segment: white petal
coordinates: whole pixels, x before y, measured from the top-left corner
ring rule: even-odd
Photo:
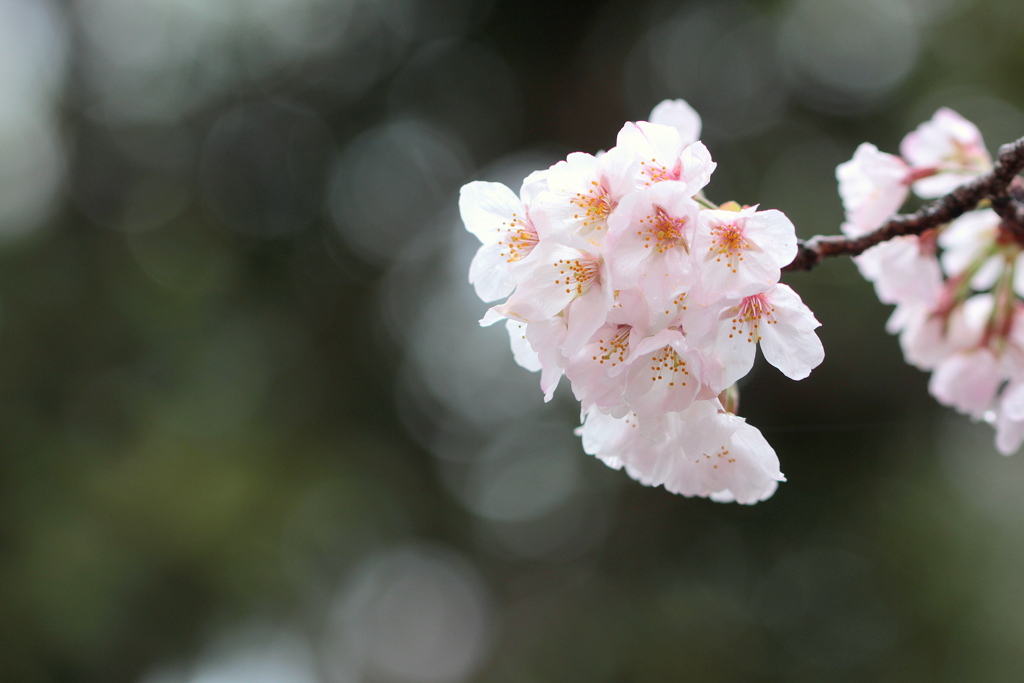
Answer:
[[[812,331],[802,331],[793,326],[780,321],[778,324],[762,326],[761,348],[766,360],[788,377],[795,380],[803,379],[809,375],[812,369],[816,367],[823,361],[824,355],[823,347],[817,335]]]
[[[688,103],[681,99],[666,100],[655,106],[650,115],[649,122],[671,126],[677,129],[684,145],[697,141],[700,137],[702,125],[701,118],[697,113]]]
[[[570,356],[576,354],[605,322],[609,308],[608,293],[602,287],[594,285],[587,292],[573,300],[566,313],[566,317],[568,330],[562,348],[563,356]]]
[[[507,297],[515,288],[515,281],[509,271],[507,257],[502,253],[503,249],[500,244],[482,244],[471,262],[469,272],[469,281],[473,286],[478,297],[485,302],[492,302]]]
[[[769,255],[774,259],[776,264],[780,267],[787,265],[795,258],[797,251],[797,241],[795,229],[792,222],[781,211],[773,210],[759,211],[746,219],[745,232]]]
[[[500,230],[509,228],[514,216],[524,217],[524,208],[520,199],[513,191],[503,184],[494,182],[474,181],[463,186],[460,192],[459,207],[461,216],[467,230],[475,235],[485,244],[497,242]]]
[[[508,319],[506,326],[514,359],[518,365],[532,372],[540,371],[542,367],[539,357],[530,344],[526,336],[526,324],[512,319]]]
[[[1003,379],[998,360],[986,349],[978,349],[969,353],[960,353],[952,355],[937,366],[929,381],[929,392],[939,401],[971,416],[975,419],[980,419],[991,407],[997,391]]]

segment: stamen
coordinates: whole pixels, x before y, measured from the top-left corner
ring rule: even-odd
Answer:
[[[717,252],[716,262],[721,262],[724,257],[727,261],[733,273],[738,272],[738,263],[744,260],[743,252],[754,249],[754,245],[746,239],[744,229],[736,223],[725,223],[712,227],[710,231],[713,242],[709,250],[713,254]]]
[[[762,321],[766,324],[777,324],[778,321],[774,313],[774,308],[768,301],[767,297],[762,293],[744,298],[737,308],[737,315],[732,320],[732,329],[728,338],[733,338],[734,334],[744,334],[741,328],[745,328],[748,343],[756,343],[761,340],[760,327]]]
[[[559,275],[565,275],[564,280],[559,278],[554,281],[556,285],[563,285],[567,287],[565,291],[569,294],[574,288],[577,295],[581,295],[589,288],[590,284],[599,279],[601,259],[585,254],[581,259],[561,259],[554,263],[554,267],[559,268]]]
[[[499,233],[505,233],[500,236],[499,243],[503,248],[499,255],[505,257],[509,263],[523,259],[530,253],[540,240],[535,228],[516,214],[513,214],[510,220],[499,228]]]
[[[681,386],[686,386],[686,379],[690,374],[688,370],[686,361],[670,346],[665,346],[655,354],[651,356],[652,381],[664,380],[667,374],[669,378],[669,387],[676,386],[677,382]]]
[[[613,200],[609,192],[602,187],[597,181],[591,181],[592,187],[583,192],[578,192],[569,199],[571,204],[582,210],[574,215],[574,219],[582,219],[582,229],[592,228],[596,230],[601,230],[605,221],[617,205]]]

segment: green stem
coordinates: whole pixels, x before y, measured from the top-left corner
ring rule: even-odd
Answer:
[[[704,197],[702,193],[697,193],[699,194],[693,196],[693,199],[699,204],[705,208],[714,210],[718,210],[721,208],[719,206],[711,202]]]

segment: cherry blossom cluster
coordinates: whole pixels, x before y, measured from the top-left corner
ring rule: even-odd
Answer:
[[[465,227],[483,242],[470,266],[469,279],[484,302],[504,301],[490,308],[481,325],[505,320],[515,359],[521,366],[540,373],[541,390],[549,401],[564,374],[580,404],[584,423],[578,430],[586,451],[641,482],[681,494],[750,504],[769,497],[784,478],[775,452],[758,431],[735,414],[735,383],[750,371],[758,344],[766,360],[792,379],[802,379],[824,359],[815,317],[793,290],[779,282],[780,270],[797,255],[794,225],[781,212],[730,203],[715,207],[701,193],[717,166],[699,139],[701,119],[684,101],[661,102],[646,121],[624,124],[612,149],[597,155],[574,153],[549,168],[528,175],[518,194],[500,183],[474,181],[461,188],[460,208]]]
[[[907,362],[932,373],[928,390],[938,401],[972,417],[995,424],[997,449],[1008,455],[1018,450],[1024,438],[1024,266],[1020,234],[984,205],[921,235],[903,235],[872,247],[854,259],[862,275],[872,283],[881,302],[897,305],[886,328],[898,336]],[[852,160],[838,166],[836,173],[847,219],[842,228],[847,237],[860,237],[878,228],[901,207],[911,191],[925,200],[946,194],[992,170],[992,161],[976,126],[946,107],[903,139],[898,156],[881,152],[868,142],[859,146]]]

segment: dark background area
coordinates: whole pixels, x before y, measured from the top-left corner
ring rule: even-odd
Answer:
[[[944,104],[977,123],[991,149],[1024,133],[1024,24],[1014,0],[794,0],[790,2],[565,2],[442,0],[0,0],[0,680],[33,682],[248,683],[631,681],[1011,681],[1024,669],[1024,464],[994,452],[991,429],[938,408],[883,328],[888,312],[845,259],[786,277],[820,319],[827,359],[805,382],[793,383],[760,361],[743,385],[742,412],[773,443],[788,479],[772,499],[753,507],[716,504],[643,487],[585,455],[572,431],[579,418],[567,387],[545,405],[534,376],[513,364],[504,330],[476,326],[484,310],[465,278],[476,244],[457,219],[457,189],[474,178],[517,183],[572,151],[607,149],[624,121],[642,119],[660,99],[683,97],[704,116],[704,140],[719,165],[706,194],[787,212],[802,237],[837,232],[842,216],[833,171],[865,139],[896,153],[900,138]]]

